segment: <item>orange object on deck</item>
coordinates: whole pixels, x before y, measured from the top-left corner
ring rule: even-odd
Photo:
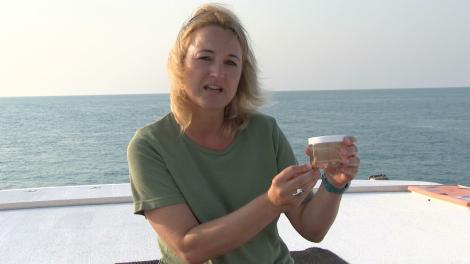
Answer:
[[[433,185],[431,186],[408,186],[408,190],[414,192],[418,193],[434,198],[447,201],[453,203],[463,206],[470,207],[470,188],[465,186],[457,185]]]

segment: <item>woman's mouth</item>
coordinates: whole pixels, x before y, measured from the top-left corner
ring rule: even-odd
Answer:
[[[222,88],[216,85],[206,85],[202,88],[205,88],[203,89],[207,91],[220,93],[224,90]]]

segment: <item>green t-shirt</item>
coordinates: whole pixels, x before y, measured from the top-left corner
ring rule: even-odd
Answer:
[[[246,128],[238,133],[233,143],[223,151],[216,151],[203,148],[181,133],[179,127],[171,113],[164,118],[137,131],[128,148],[130,179],[136,214],[142,214],[147,210],[185,202],[191,209],[199,223],[204,223],[230,213],[243,206],[268,190],[273,177],[286,167],[297,163],[289,143],[273,118],[262,114],[253,114]],[[294,263],[287,248],[279,236],[277,228],[277,218],[272,223],[243,245],[219,257],[212,259],[212,263]],[[183,263],[160,238],[159,243],[162,256],[161,263]]]

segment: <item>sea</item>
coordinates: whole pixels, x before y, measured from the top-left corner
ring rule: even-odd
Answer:
[[[288,91],[267,93],[268,103],[259,111],[274,117],[288,139],[299,162],[304,163],[309,161],[304,152],[309,137],[336,134],[352,135],[356,137],[361,163],[357,178],[366,179],[371,175],[384,173],[391,180],[411,180],[435,182],[446,184],[460,184],[470,186],[470,88],[421,88],[415,89],[352,90],[322,91]],[[129,182],[126,154],[127,145],[137,129],[162,118],[169,112],[169,94],[164,94],[134,95],[70,96],[0,98],[0,189],[9,189],[57,186],[125,183]]]

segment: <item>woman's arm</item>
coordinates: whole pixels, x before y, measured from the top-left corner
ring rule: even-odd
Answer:
[[[313,242],[321,242],[336,218],[341,198],[341,195],[330,193],[326,191],[322,185],[321,186],[313,198],[300,207],[287,212],[286,214],[291,223],[298,233],[306,239]]]
[[[239,209],[229,214],[205,223],[199,224],[189,208],[186,204],[173,205],[146,211],[145,214],[156,233],[187,263],[201,263],[214,257],[219,256],[242,245],[253,237],[275,219],[282,212],[300,205],[301,198],[292,196],[292,192],[298,186],[304,186],[312,180],[309,174],[311,170],[309,165],[291,166],[276,175],[268,192],[258,197]]]
[[[263,194],[245,206],[227,215],[203,224],[199,224],[186,204],[180,204],[165,207],[146,212],[145,214],[157,234],[184,260],[188,263],[200,263],[236,248],[246,242],[276,218],[281,212],[269,202],[266,194]]]
[[[287,216],[298,233],[308,240],[314,242],[320,242],[324,237],[333,223],[337,215],[342,195],[328,192],[322,184],[312,199],[305,199],[301,206],[293,209],[286,213]],[[327,176],[329,182],[339,189],[343,188],[356,176],[360,162],[357,156],[357,148],[354,143],[355,139],[351,137],[346,137],[343,142],[343,146],[340,153],[342,159],[340,167],[327,168]],[[306,154],[310,156],[313,155],[311,148],[306,148]],[[317,179],[319,176],[319,170],[317,168],[313,173]]]

